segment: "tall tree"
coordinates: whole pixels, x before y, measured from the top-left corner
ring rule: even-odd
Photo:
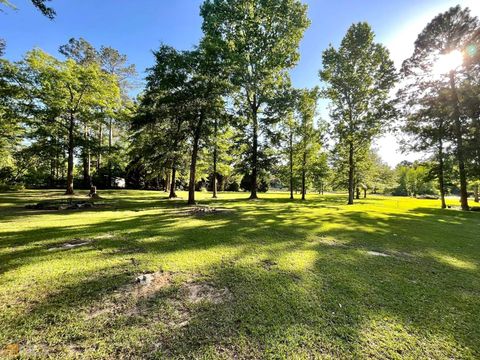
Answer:
[[[413,55],[405,61],[402,67],[402,72],[407,82],[411,84],[411,91],[415,91],[417,98],[421,99],[440,81],[445,82],[448,90],[448,100],[445,104],[449,109],[449,122],[453,130],[452,140],[455,144],[455,153],[457,158],[460,181],[460,188],[461,206],[463,210],[468,210],[467,174],[465,143],[465,138],[467,130],[467,118],[462,111],[459,93],[459,85],[465,78],[464,67],[462,63],[462,54],[471,44],[472,39],[479,29],[479,23],[477,18],[470,15],[469,9],[463,9],[459,6],[451,8],[447,11],[436,16],[424,29],[417,38]]]
[[[430,91],[420,94],[415,87],[415,83],[407,84],[404,88],[399,91],[399,96],[402,106],[402,113],[404,120],[402,129],[406,134],[410,135],[404,143],[402,147],[410,151],[421,152],[433,152],[437,165],[433,169],[439,183],[439,188],[441,197],[441,208],[446,209],[445,194],[446,189],[445,178],[445,165],[446,147],[451,135],[452,128],[448,122],[449,110],[445,105],[448,101],[448,93],[445,88],[445,84],[437,82],[436,86],[431,86]]]
[[[121,109],[125,110],[128,106],[129,101],[128,92],[130,85],[130,79],[136,75],[135,65],[128,64],[127,56],[122,54],[117,50],[111,47],[102,46],[98,51],[93,45],[83,38],[73,38],[69,39],[68,43],[60,46],[59,52],[67,58],[72,59],[78,64],[82,66],[88,66],[92,64],[97,64],[105,72],[116,78],[122,95],[122,106],[111,112],[106,109],[100,109],[90,121],[84,121],[83,157],[84,179],[85,184],[91,183],[91,174],[90,174],[92,150],[95,150],[97,172],[101,171],[101,163],[104,150],[103,144],[104,138],[103,128],[106,124],[108,132],[108,146],[107,150],[108,166],[108,186],[112,185],[114,149],[114,129],[122,125],[116,119],[121,117]],[[97,133],[94,140],[93,132]]]
[[[222,62],[225,73],[233,85],[238,89],[240,113],[244,114],[250,123],[248,136],[251,142],[251,157],[250,162],[251,184],[251,199],[257,199],[257,180],[259,172],[259,136],[260,128],[264,121],[262,112],[269,98],[285,77],[285,71],[293,67],[299,59],[298,49],[299,43],[305,30],[309,24],[306,14],[307,7],[298,0],[268,0],[264,1],[248,0],[206,0],[201,7],[201,14],[203,18],[203,28],[206,46],[214,50]]]
[[[66,194],[73,194],[74,160],[74,152],[77,145],[77,134],[81,119],[85,118],[85,114],[95,111],[99,107],[107,108],[115,106],[118,102],[119,90],[115,78],[105,73],[94,63],[87,66],[80,66],[72,60],[61,61],[40,50],[33,50],[27,56],[25,60],[32,78],[35,84],[35,90],[34,97],[38,106],[50,109],[56,113],[67,128],[68,134],[68,162]]]
[[[301,184],[301,199],[306,200],[307,178],[308,174],[313,162],[312,158],[318,151],[320,139],[319,133],[314,126],[314,120],[316,113],[317,103],[319,95],[319,88],[315,88],[311,90],[305,89],[298,91],[297,108],[297,114],[299,118],[298,125],[299,142],[300,158]]]
[[[323,52],[323,68],[320,72],[320,77],[325,83],[324,96],[330,100],[332,105],[331,116],[334,127],[333,134],[342,150],[341,154],[346,154],[348,165],[348,204],[354,204],[355,172],[356,163],[361,160],[361,155],[369,148],[372,141],[382,131],[389,120],[393,115],[393,105],[389,98],[389,93],[395,84],[397,77],[394,66],[387,49],[382,45],[374,42],[375,35],[368,23],[358,23],[351,26],[338,49],[331,46]]]

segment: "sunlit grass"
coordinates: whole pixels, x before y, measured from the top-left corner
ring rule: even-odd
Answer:
[[[0,348],[19,343],[22,357],[143,358],[256,358],[480,358],[480,243],[478,235],[480,214],[439,209],[437,201],[386,197],[369,197],[352,206],[345,205],[345,195],[309,195],[307,202],[289,201],[286,193],[262,193],[260,201],[248,201],[245,193],[222,193],[216,201],[207,193],[196,193],[200,204],[224,210],[216,214],[191,215],[181,200],[167,200],[164,193],[148,191],[101,191],[109,206],[101,209],[73,211],[34,211],[24,209],[25,204],[63,197],[58,190],[0,194]],[[172,273],[172,284],[147,299],[137,299],[126,292],[140,273],[160,270]],[[189,281],[202,281],[218,288],[227,288],[233,297],[219,304],[204,302],[195,305],[184,300],[182,286]],[[74,239],[88,240],[88,245],[66,250],[51,249]],[[114,303],[115,311],[92,317],[94,310]],[[84,199],[86,193],[80,191],[77,196]],[[451,205],[457,206],[457,200],[449,200]],[[178,319],[188,317],[186,325]]]

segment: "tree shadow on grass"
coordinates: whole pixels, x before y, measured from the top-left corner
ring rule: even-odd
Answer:
[[[271,357],[314,356],[387,358],[402,357],[480,357],[478,316],[480,312],[479,243],[474,235],[480,218],[475,214],[452,215],[427,208],[412,209],[404,213],[368,214],[350,208],[339,211],[329,208],[319,217],[308,212],[295,213],[299,205],[281,201],[271,203],[267,200],[243,204],[234,212],[191,218],[164,213],[152,214],[138,213],[123,219],[105,221],[78,228],[54,227],[45,232],[23,231],[9,233],[5,241],[14,246],[87,234],[93,236],[107,233],[122,234],[126,240],[108,239],[96,241],[94,247],[82,251],[98,251],[104,258],[120,256],[108,251],[140,248],[161,265],[165,256],[186,253],[196,257],[199,251],[232,249],[219,257],[206,260],[200,269],[217,288],[228,287],[233,299],[217,305],[206,302],[189,307],[191,319],[185,327],[171,327],[155,314],[166,310],[165,298],[173,294],[161,293],[140,305],[147,310],[143,316],[124,314],[103,317],[93,322],[74,320],[79,311],[101,301],[119,287],[132,282],[137,268],[127,267],[112,268],[104,273],[93,272],[71,285],[59,286],[58,291],[30,307],[25,315],[8,324],[11,330],[6,336],[10,341],[19,328],[26,325],[25,338],[33,333],[36,340],[44,330],[51,334],[64,334],[61,340],[88,349],[96,341],[104,345],[105,356],[158,357]],[[17,266],[34,263],[46,253],[23,249],[10,255],[22,260]],[[314,253],[313,261],[300,270],[289,268],[289,261],[297,261],[303,252]],[[312,209],[319,208],[324,204],[301,204]],[[261,259],[269,259],[271,266],[263,266]],[[45,314],[54,317],[51,324]]]

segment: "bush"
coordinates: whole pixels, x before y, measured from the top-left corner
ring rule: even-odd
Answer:
[[[19,191],[26,189],[24,188],[26,187],[22,184],[10,184],[0,183],[0,192]]]
[[[239,186],[238,182],[235,181],[231,183],[227,186],[226,191],[237,192],[240,190],[240,184]]]
[[[258,187],[258,191],[264,193],[265,193],[269,190],[269,186],[268,182],[264,179],[262,179]]]

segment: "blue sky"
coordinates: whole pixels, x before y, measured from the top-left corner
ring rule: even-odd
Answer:
[[[109,45],[128,55],[130,61],[136,65],[140,74],[152,64],[153,58],[150,50],[156,49],[161,42],[183,49],[188,49],[197,44],[201,36],[201,19],[199,15],[199,7],[203,0],[52,0],[51,4],[58,14],[54,21],[48,20],[31,6],[29,0],[9,0],[18,7],[17,11],[1,7],[6,11],[0,14],[0,37],[7,39],[7,48],[6,57],[11,60],[19,60],[23,54],[34,47],[39,47],[52,54],[57,54],[58,47],[67,42],[70,37],[83,37],[96,46]],[[397,65],[411,53],[416,36],[433,16],[451,6],[458,4],[470,7],[475,15],[480,15],[480,0],[338,0],[334,1],[318,0],[308,0],[309,10],[309,17],[312,23],[300,45],[301,59],[298,65],[292,72],[292,80],[296,87],[311,87],[319,84],[318,71],[321,66],[321,53],[330,43],[337,45],[351,24],[360,21],[369,21],[377,35],[377,40],[385,44],[390,50]],[[405,158],[414,159],[416,155],[400,154],[394,136],[388,135],[377,141],[381,156],[392,166]],[[327,117],[326,103],[322,101],[321,108],[322,116]]]

